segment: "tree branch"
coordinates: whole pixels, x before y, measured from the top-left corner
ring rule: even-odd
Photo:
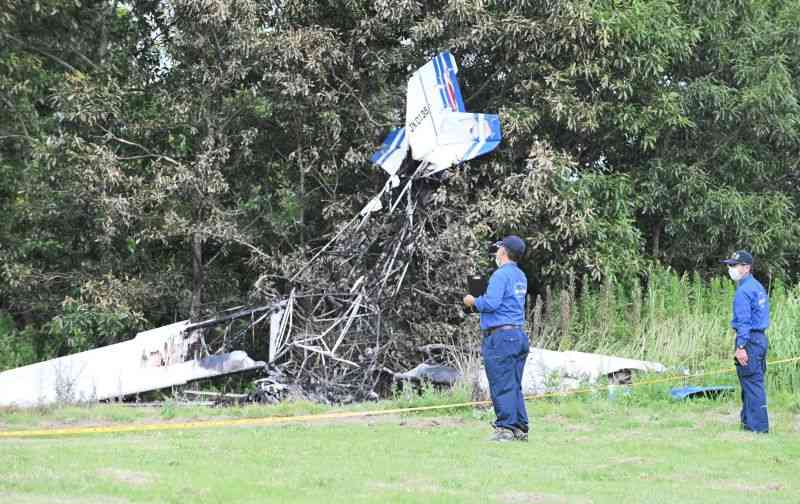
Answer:
[[[22,40],[9,34],[3,34],[2,36],[12,40],[16,42],[21,45],[23,50],[27,49],[49,58],[63,66],[72,72],[81,72],[73,66],[62,59],[44,50],[31,45],[27,44]]]
[[[128,159],[140,159],[146,157],[161,159],[163,159],[177,166],[181,166],[181,163],[171,157],[161,154],[156,154],[151,151],[141,144],[120,138],[115,135],[108,129],[101,126],[99,127],[107,134],[110,139],[120,143],[138,148],[147,153],[147,156],[138,156],[128,157]],[[117,159],[127,159],[122,157],[121,157]]]
[[[350,95],[360,106],[364,112],[367,118],[374,126],[382,128],[395,126],[391,124],[383,124],[378,122],[374,119],[365,105],[358,97],[358,95],[355,91],[352,86],[344,80],[338,77],[333,69],[331,69],[331,73],[335,80],[348,89]]]

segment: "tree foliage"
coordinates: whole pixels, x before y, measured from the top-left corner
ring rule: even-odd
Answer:
[[[428,257],[408,281],[437,285],[436,300],[407,299],[408,327],[456,330],[463,317],[457,304],[464,272],[488,267],[485,243],[511,231],[525,238],[531,248],[523,265],[535,290],[574,276],[634,275],[651,262],[710,275],[721,257],[740,247],[752,249],[763,271],[780,278],[796,278],[798,271],[798,195],[800,3],[762,0],[713,1],[685,0],[394,1],[114,0],[12,0],[0,6],[0,202],[0,309],[13,314],[17,326],[46,332],[66,321],[90,335],[98,320],[122,320],[130,328],[168,322],[248,300],[256,278],[290,274],[379,189],[385,178],[367,159],[390,128],[403,123],[405,84],[410,72],[441,50],[451,50],[460,65],[459,78],[469,111],[500,112],[505,138],[497,152],[452,169],[427,208],[433,222],[419,240]],[[84,343],[68,343],[52,353],[84,348]]]

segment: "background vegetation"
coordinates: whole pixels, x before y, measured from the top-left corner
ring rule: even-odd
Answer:
[[[487,242],[514,231],[531,245],[523,265],[529,276],[535,316],[534,338],[549,347],[609,351],[694,366],[727,359],[730,285],[719,279],[718,259],[741,247],[755,252],[759,277],[773,294],[773,356],[795,355],[800,237],[797,215],[800,148],[800,3],[774,0],[695,0],[427,1],[82,0],[8,0],[0,10],[0,369],[121,340],[142,329],[259,299],[253,283],[264,275],[286,276],[378,190],[385,177],[367,159],[391,127],[401,123],[408,73],[441,49],[453,51],[468,109],[500,113],[505,140],[497,152],[454,169],[428,208],[438,223],[419,239],[438,267],[409,273],[409,293],[422,273],[441,286],[435,302],[410,296],[404,325],[409,344],[456,337],[473,325],[458,306],[466,271],[488,271]]]
[[[548,288],[532,308],[530,334],[535,345],[553,349],[597,352],[661,362],[677,372],[689,371],[693,373],[732,367],[731,351],[734,335],[730,326],[731,306],[735,285],[727,278],[715,277],[708,281],[703,280],[698,273],[681,275],[664,269],[650,269],[641,282],[638,277],[629,282],[607,280],[601,285],[592,287],[584,279],[582,290],[577,292],[572,282],[559,292]],[[800,286],[788,287],[779,279],[767,286],[770,291],[771,315],[769,361],[800,356]],[[800,363],[794,362],[770,368],[768,376],[772,387],[793,390],[800,390]]]

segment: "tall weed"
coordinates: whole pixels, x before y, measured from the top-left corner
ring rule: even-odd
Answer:
[[[735,286],[729,279],[721,277],[705,280],[697,274],[679,274],[668,268],[653,266],[643,278],[620,279],[613,283],[608,279],[599,285],[591,283],[586,276],[582,279],[578,296],[573,285],[566,289],[548,289],[543,304],[540,298],[534,306],[533,344],[556,350],[574,350],[612,354],[633,358],[659,361],[666,365],[698,371],[731,367],[734,336],[730,325],[731,307]],[[771,324],[768,334],[770,342],[769,360],[775,360],[800,356],[800,285],[789,288],[777,281],[764,285],[770,290]],[[772,388],[800,391],[800,363],[771,366],[767,376]]]

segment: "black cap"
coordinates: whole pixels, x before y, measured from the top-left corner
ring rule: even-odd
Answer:
[[[503,246],[509,251],[515,254],[516,256],[521,257],[524,255],[526,248],[524,241],[519,237],[515,235],[510,235],[505,237],[501,240],[495,243],[494,246],[498,247]]]
[[[739,264],[752,265],[753,263],[753,257],[748,251],[744,250],[739,250],[732,254],[730,258],[722,260],[720,262],[729,265],[735,265]]]

